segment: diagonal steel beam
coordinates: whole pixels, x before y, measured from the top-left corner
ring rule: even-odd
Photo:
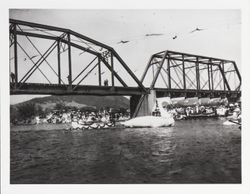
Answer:
[[[42,54],[39,50],[27,35],[25,36],[30,43],[33,47],[39,54],[41,57],[42,55]],[[46,63],[50,68],[56,75],[58,78],[59,76],[49,63],[46,59],[45,61]],[[60,38],[64,38],[65,34],[63,34],[58,37]],[[22,33],[23,31],[18,25],[18,29],[19,28]],[[65,84],[61,78],[60,77],[61,80],[60,81],[64,84]]]
[[[81,74],[82,76],[82,74],[94,61],[98,58],[96,57],[82,70],[77,76],[76,76],[72,82],[73,83]]]
[[[73,89],[74,91],[86,77],[98,66],[98,63],[96,63],[96,65],[90,69],[90,71],[81,79]]]
[[[231,89],[229,85],[223,70],[221,66],[219,64],[218,68],[219,67],[223,80],[224,84],[226,84],[228,90],[230,91]]]
[[[146,88],[143,86],[143,85],[134,74],[122,59],[114,49],[113,48],[110,50],[116,58],[121,64],[129,74],[134,80],[143,91],[147,92]]]
[[[129,87],[127,85],[118,74],[114,71],[114,73],[113,71],[114,75],[124,87]],[[107,61],[100,55],[99,56],[100,59],[109,70],[112,71],[112,70]]]
[[[166,52],[165,52],[161,62],[160,62],[158,70],[156,73],[156,74],[151,84],[150,89],[153,89],[156,81],[158,77],[163,65],[165,60],[168,53]]]
[[[177,75],[179,82],[180,83],[181,83],[184,88],[184,84],[183,84],[178,72],[177,71],[175,67],[173,68],[174,70],[176,75]],[[170,63],[174,64],[171,59],[170,62]],[[173,67],[172,65],[171,67]],[[178,65],[177,67],[179,67]]]
[[[150,58],[150,60],[149,60],[147,65],[145,69],[143,75],[142,73],[141,82],[142,84],[145,78],[147,73],[152,61],[154,58],[153,54]]]
[[[170,76],[170,80],[172,80],[176,85],[177,86],[181,89],[182,89],[175,80],[171,77]],[[168,73],[168,71],[163,68],[162,69],[167,75]],[[171,89],[170,87],[169,89]],[[159,64],[158,63],[158,65],[159,65]]]
[[[57,41],[55,41],[48,49],[38,61],[33,66],[25,75],[21,80],[20,83],[22,83],[22,80],[24,84],[27,80],[34,72],[42,63],[49,55],[56,47],[56,45]],[[24,77],[28,76],[27,77],[27,78]]]
[[[191,79],[188,75],[189,72],[192,72],[192,73],[195,74],[192,72],[192,69],[190,68],[187,73],[185,73],[185,76],[191,82],[192,85],[191,86],[193,85],[194,87],[196,87],[195,83]],[[177,66],[178,67],[177,70],[180,70],[182,72],[182,70],[181,67]],[[173,60],[174,63],[176,62]],[[185,71],[187,68],[185,68]],[[179,82],[180,84],[181,82]],[[195,67],[195,66],[194,66]],[[189,86],[190,86],[190,85]]]
[[[25,54],[33,64],[34,65],[36,65],[32,58],[31,58],[25,50],[20,44],[20,43],[17,42],[18,45]],[[38,69],[45,78],[49,83],[50,85],[51,83],[49,79],[48,79],[46,75],[45,75],[42,71],[38,66]]]

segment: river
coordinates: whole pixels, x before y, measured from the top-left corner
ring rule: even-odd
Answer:
[[[138,128],[91,130],[67,132],[61,129],[65,127],[61,125],[27,126],[11,126],[11,145],[10,184],[68,184],[113,183],[223,183],[241,183],[241,130],[236,126],[223,126],[224,119],[204,119],[202,120],[195,120],[177,121],[174,127],[158,128]]]

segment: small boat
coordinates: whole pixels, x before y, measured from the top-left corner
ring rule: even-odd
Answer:
[[[223,125],[237,125],[237,123],[233,122],[230,120],[225,120],[227,121],[223,122]]]
[[[99,129],[114,128],[115,126],[116,125],[112,122],[105,123],[101,122],[97,123],[99,122],[91,122],[83,123],[76,121],[72,121],[71,124],[70,130],[78,130],[82,129],[80,130],[91,129]]]
[[[182,120],[186,119],[187,116],[182,114],[178,114],[175,116],[175,120]]]
[[[237,120],[234,120],[230,119],[226,121],[222,124],[225,125],[240,125],[241,127],[241,123]]]
[[[234,114],[233,116],[229,117],[226,118],[229,119],[222,124],[224,125],[239,125],[239,129],[241,129],[241,114]]]
[[[205,118],[203,119],[208,118],[215,118],[219,116],[215,113],[213,112],[211,113],[202,113],[196,114],[198,113],[194,114],[190,114],[190,115],[185,118],[187,119],[201,119]]]

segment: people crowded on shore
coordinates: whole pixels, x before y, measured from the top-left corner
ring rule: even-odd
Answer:
[[[110,111],[112,110],[94,111],[83,111],[75,109],[76,110],[67,110],[69,111],[63,110],[55,110],[50,112],[46,114],[34,116],[33,118],[30,118],[23,121],[18,121],[15,123],[20,124],[41,124],[48,123],[52,124],[65,123],[71,123],[72,121],[76,121],[80,123],[84,123],[103,122],[114,122],[128,119],[129,117],[129,113],[115,112]]]
[[[207,106],[202,105],[188,106],[175,106],[171,105],[165,106],[163,107],[165,111],[170,112],[175,119],[175,120],[179,120],[191,118],[218,117],[227,117],[232,119],[236,119],[240,118],[241,114],[241,108],[239,103],[231,103],[227,105],[220,104],[222,105],[215,106],[211,106],[207,105]],[[156,105],[156,108],[152,111],[152,115],[155,116],[161,116],[158,105]]]

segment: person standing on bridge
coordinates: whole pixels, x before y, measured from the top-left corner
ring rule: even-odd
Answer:
[[[69,86],[71,84],[71,80],[70,75],[67,76],[68,82]]]
[[[108,86],[108,79],[105,79],[104,82],[104,86]]]
[[[12,84],[13,83],[15,82],[15,75],[12,71],[10,74]]]

